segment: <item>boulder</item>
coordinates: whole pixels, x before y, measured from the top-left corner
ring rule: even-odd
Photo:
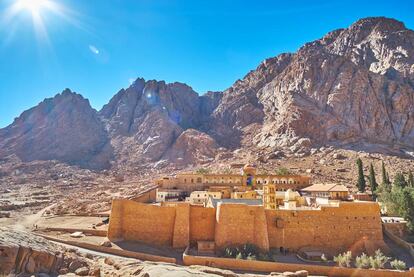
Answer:
[[[89,275],[89,268],[87,267],[82,267],[78,268],[75,272],[77,275],[81,276],[85,276]]]

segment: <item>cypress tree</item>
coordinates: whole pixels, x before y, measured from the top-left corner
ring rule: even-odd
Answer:
[[[364,176],[363,169],[362,161],[359,157],[356,162],[357,163],[358,171],[358,177],[357,186],[359,191],[361,192],[365,192],[366,184]]]
[[[412,231],[414,231],[414,199],[412,194],[409,189],[404,189],[402,192],[402,197],[400,205],[400,210],[401,208],[402,215],[407,222],[408,224],[407,223],[408,228]]]
[[[390,191],[391,187],[390,189],[390,182],[389,177],[386,171],[385,166],[383,160],[382,162],[382,181],[381,185],[388,191]]]
[[[410,187],[414,187],[414,177],[411,171],[409,171],[408,180],[408,184]]]
[[[372,193],[373,196],[375,197],[378,186],[378,183],[377,185],[374,169],[372,163],[370,164],[369,179],[370,185]]]
[[[396,187],[403,188],[407,187],[407,183],[404,176],[401,172],[400,172],[396,174],[394,180],[393,185]]]

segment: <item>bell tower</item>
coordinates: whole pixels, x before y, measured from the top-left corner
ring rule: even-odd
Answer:
[[[256,173],[256,168],[254,165],[250,164],[246,164],[243,168],[242,170],[243,178],[243,186],[247,186],[253,188],[255,185],[255,181],[254,181]]]

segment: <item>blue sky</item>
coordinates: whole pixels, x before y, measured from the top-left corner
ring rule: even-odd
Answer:
[[[141,78],[184,82],[200,93],[210,90],[224,90],[259,64],[265,58],[275,56],[283,52],[293,52],[305,43],[319,38],[331,30],[346,27],[360,18],[370,16],[387,16],[403,21],[409,29],[414,29],[414,1],[265,1],[190,0],[186,1],[168,0],[35,0],[52,2],[54,8],[40,7],[36,13],[43,21],[43,30],[33,23],[33,13],[26,6],[10,16],[10,7],[20,0],[0,0],[0,128],[8,125],[22,112],[68,87],[89,99],[93,107],[99,110],[119,89],[129,86],[130,79]]]

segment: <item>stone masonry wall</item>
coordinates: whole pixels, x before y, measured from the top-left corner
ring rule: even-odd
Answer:
[[[320,210],[304,211],[270,210],[266,210],[267,223],[270,247],[278,248],[282,247],[296,250],[303,247],[319,247],[323,249],[330,249],[335,250],[335,252],[348,250],[351,247],[354,251],[363,250],[371,252],[383,246],[383,238],[379,207],[376,203],[368,202],[342,202],[339,208],[333,207],[324,207]]]
[[[327,251],[332,250],[333,254],[350,249],[357,252],[359,251],[372,252],[384,246],[380,216],[380,212],[378,204],[371,202],[342,202],[339,207],[323,207],[319,210],[271,210],[265,209],[261,206],[249,206],[241,204],[220,204],[217,209],[191,206],[187,203],[180,203],[175,205],[162,207],[143,204],[128,200],[113,200],[108,236],[112,240],[120,239],[142,241],[159,245],[171,246],[181,248],[201,240],[215,241],[217,249],[230,245],[253,243],[264,250],[281,247],[296,251],[303,247],[316,248]]]
[[[215,208],[206,208],[198,206],[191,206],[190,211],[190,240],[194,245],[198,241],[214,241],[215,235],[216,212]]]

